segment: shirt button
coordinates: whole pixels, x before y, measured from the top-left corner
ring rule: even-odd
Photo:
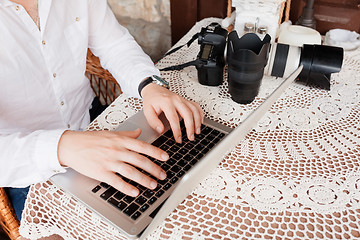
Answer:
[[[19,6],[15,6],[15,10],[17,11],[21,8]]]
[[[60,171],[58,170],[53,170],[54,173],[60,173]]]
[[[62,107],[65,103],[64,102],[64,101],[61,101],[60,105],[61,104]]]
[[[42,44],[45,45],[46,43],[45,39],[44,41],[43,39]]]
[[[67,126],[70,130],[71,125],[69,124]]]
[[[56,78],[57,74],[55,73],[53,73],[53,77]]]
[[[81,19],[78,17],[77,16],[75,20],[78,21]]]

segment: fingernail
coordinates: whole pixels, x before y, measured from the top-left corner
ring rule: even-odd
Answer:
[[[194,134],[193,136],[192,134],[190,137],[190,141],[191,139],[193,141],[195,138]]]
[[[156,130],[158,133],[162,133],[162,129],[159,125],[157,128],[156,126]]]
[[[178,139],[178,143],[181,143],[182,141],[182,137],[178,137],[177,141]]]
[[[157,183],[153,181],[150,183],[150,185],[151,189],[155,189],[157,187]]]
[[[196,131],[197,134],[200,134],[201,133],[201,129],[199,128],[197,128]]]
[[[167,160],[169,159],[169,155],[167,153],[163,153],[162,155],[161,153],[161,158],[166,161]]]
[[[160,174],[160,179],[162,180],[166,178],[167,177],[166,173],[162,172]]]
[[[131,195],[134,197],[138,196],[139,193],[138,190],[135,189],[131,191]]]

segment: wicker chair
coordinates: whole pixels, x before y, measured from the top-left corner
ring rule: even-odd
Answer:
[[[86,74],[90,81],[90,84],[96,96],[100,98],[101,103],[108,105],[115,100],[115,99],[121,92],[120,87],[116,81],[109,72],[101,67],[99,59],[91,53],[89,49],[87,56],[87,61]],[[5,191],[4,188],[0,188],[0,232],[3,231],[8,235],[11,240],[16,240],[20,239],[19,228],[20,224],[18,219]]]

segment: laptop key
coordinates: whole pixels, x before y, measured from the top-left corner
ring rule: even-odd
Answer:
[[[204,155],[203,153],[199,153],[196,157],[197,160],[201,159]]]
[[[116,199],[111,197],[108,201],[109,203],[116,207],[117,207],[120,202],[116,200]]]
[[[140,196],[134,201],[140,205],[143,205],[147,200],[145,197],[141,196]]]
[[[192,160],[193,158],[193,156],[189,154],[188,154],[184,156],[183,159],[188,162]]]
[[[170,171],[168,171],[167,174],[167,178],[170,179],[174,176],[175,176],[175,173]]]
[[[169,170],[170,168],[171,167],[167,164],[165,164],[160,167],[165,171]]]
[[[158,199],[155,197],[151,197],[153,198],[149,199],[148,203],[151,205]]]
[[[171,188],[172,184],[168,183],[164,185],[163,188],[165,191]]]
[[[143,196],[146,196],[144,197],[149,198],[154,195],[154,192],[152,190],[148,189],[144,192]]]
[[[126,207],[129,205],[124,202],[122,201],[121,200],[117,206],[118,209],[122,211],[124,208],[125,210],[125,206]]]
[[[186,172],[182,170],[178,172],[177,175],[179,178],[183,176],[185,173]]]
[[[210,148],[206,147],[203,149],[202,149],[201,153],[204,154],[206,154],[209,150],[210,152]]]
[[[203,128],[202,127],[201,133],[205,135],[206,135],[212,131],[212,129],[210,127],[206,126]]]
[[[142,212],[145,212],[149,207],[149,205],[147,204],[143,204],[145,205],[141,206],[139,210]]]
[[[173,146],[169,149],[174,152],[177,152],[180,148],[179,147],[174,145],[175,146]]]
[[[209,140],[205,139],[203,139],[200,143],[205,146],[206,146],[211,142]]]
[[[201,151],[203,150],[204,146],[200,143],[196,145],[195,148],[196,150]]]
[[[214,129],[213,129],[211,133],[214,135],[219,135],[220,133],[218,130]]]
[[[176,160],[175,160],[171,158],[165,162],[171,166],[175,164],[176,164]]]
[[[174,177],[169,181],[173,184],[176,183],[179,178],[175,176],[176,177]]]
[[[118,191],[114,188],[112,187],[110,187],[110,188],[105,191],[105,192],[100,195],[100,197],[104,199],[105,200],[106,200],[110,197],[116,192]]]
[[[99,186],[97,186],[94,188],[92,190],[93,193],[97,193],[101,188],[101,186],[97,185]]]
[[[173,136],[173,134],[171,130],[172,129],[168,130],[165,134],[164,132],[164,136],[169,137],[167,138],[172,138]]]
[[[171,157],[174,158],[176,160],[180,160],[182,157],[182,155],[178,153],[175,153],[174,156]]]
[[[191,155],[195,156],[200,152],[198,150],[194,149],[193,148],[190,152]]]
[[[163,179],[165,180],[158,180],[158,184],[163,185],[167,183],[169,179],[167,178]]]
[[[158,147],[162,145],[162,144],[166,142],[167,138],[165,136],[161,136],[153,142],[152,145]]]
[[[162,190],[158,190],[160,191],[156,192],[155,196],[157,197],[161,197],[165,192]]]
[[[125,196],[123,200],[128,203],[130,203],[136,198],[126,195],[128,196]]]
[[[168,145],[164,144],[159,147],[159,148],[163,150],[163,151],[167,151],[170,147]]]
[[[194,148],[194,144],[190,143],[187,143],[184,147],[189,150],[192,150],[190,149]]]
[[[195,165],[196,164],[198,160],[195,158],[191,161],[190,162],[191,165]]]
[[[114,196],[114,198],[118,199],[116,200],[120,200],[126,195],[123,193],[118,191]]]
[[[131,217],[133,220],[136,220],[139,216],[140,218],[141,212],[138,211],[134,213]]]
[[[187,154],[189,150],[185,148],[181,148],[178,152],[183,155]]]
[[[175,165],[171,168],[171,172],[172,171],[176,173],[180,171],[181,169],[179,166]]]
[[[175,144],[175,141],[171,139],[168,139],[166,143],[167,145],[171,146]]]
[[[182,169],[187,172],[188,171],[190,170],[192,166],[190,165],[192,164],[188,164]]]
[[[129,216],[130,216],[136,211],[140,208],[139,207],[137,204],[133,203],[127,207],[123,212]]]
[[[182,159],[178,162],[179,167],[180,166],[183,167],[188,163]]]
[[[109,188],[111,186],[106,183],[102,182],[101,182],[100,185],[105,188]]]

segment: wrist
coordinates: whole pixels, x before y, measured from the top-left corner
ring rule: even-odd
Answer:
[[[138,91],[140,96],[142,97],[142,90],[147,86],[151,84],[155,84],[159,86],[163,87],[167,89],[169,89],[169,83],[160,77],[155,75],[152,76],[145,79],[139,84]]]

